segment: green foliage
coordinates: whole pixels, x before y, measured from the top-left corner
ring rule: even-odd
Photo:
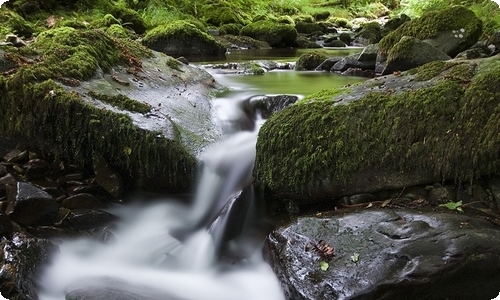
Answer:
[[[33,26],[22,18],[21,16],[14,12],[2,8],[0,11],[0,24],[2,24],[0,27],[0,36],[3,38],[6,34],[13,33],[20,36],[25,37],[31,37],[34,31]]]
[[[450,210],[455,210],[461,212],[463,212],[462,205],[462,201],[457,201],[459,202],[450,202],[443,204],[441,204],[438,206],[446,208]]]
[[[320,261],[320,269],[323,271],[327,271],[329,267],[329,266],[328,262],[324,261]]]
[[[226,24],[219,27],[219,33],[222,35],[230,34],[233,35],[239,35],[239,33],[241,29],[243,26],[240,24]]]
[[[236,6],[235,2],[218,1],[220,2],[211,2],[203,6],[200,11],[201,15],[207,23],[216,26],[233,23],[238,24],[244,24],[248,23],[248,19],[241,9]]]
[[[121,38],[124,39],[130,37],[130,36],[128,33],[121,25],[117,24],[113,24],[108,28],[106,29],[106,33],[110,36],[117,38]]]

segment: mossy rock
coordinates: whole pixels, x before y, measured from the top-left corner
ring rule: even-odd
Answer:
[[[250,24],[242,28],[240,34],[251,37],[255,39],[264,41],[268,43],[271,47],[285,47],[294,46],[298,34],[295,28],[291,25],[275,23],[275,22],[268,20],[262,20]]]
[[[229,24],[225,24],[219,27],[219,31],[220,35],[224,35],[228,34],[233,35],[239,35],[239,33],[241,29],[243,26],[240,24],[231,23]]]
[[[284,24],[286,24],[294,26],[297,24],[295,22],[290,16],[286,15],[284,16],[279,16],[276,21],[279,23]]]
[[[33,26],[22,17],[16,13],[12,11],[8,10],[4,8],[0,8],[0,24],[2,24],[0,27],[0,37],[3,38],[6,34],[13,33],[19,36],[28,38],[32,36],[34,30]]]
[[[338,17],[333,16],[333,17],[328,18],[327,21],[329,23],[333,26],[336,27],[348,28],[352,28],[353,26],[351,22],[347,19],[346,18]]]
[[[299,15],[293,16],[293,21],[294,19],[295,23],[300,22],[310,23],[314,23],[314,17],[312,15],[306,14],[301,14],[303,15]]]
[[[220,1],[222,2],[208,4],[203,6],[200,10],[200,13],[206,22],[208,24],[216,26],[221,26],[221,25],[234,23],[243,25],[243,24],[247,23],[247,18],[242,14],[240,9],[236,8],[235,5],[231,5],[230,2]]]
[[[386,55],[393,46],[404,36],[410,36],[429,43],[443,52],[452,57],[472,46],[477,42],[482,32],[482,21],[470,10],[462,6],[456,6],[440,11],[432,11],[425,14],[420,18],[411,20],[403,24],[382,39],[379,46],[382,55]]]
[[[112,25],[106,29],[106,33],[110,36],[112,37],[125,39],[130,37],[130,35],[127,31],[127,30],[122,27],[122,26],[118,24],[114,24]]]
[[[224,45],[228,49],[232,48],[255,49],[271,49],[268,43],[264,41],[256,40],[252,38],[247,36],[233,35],[226,35],[215,37],[217,41]]]
[[[371,23],[366,23],[361,26],[360,30],[354,37],[354,42],[362,45],[366,46],[370,44],[375,44],[379,42],[382,38],[381,27],[379,23],[375,22],[369,22]]]
[[[298,33],[310,34],[316,32],[326,33],[326,28],[316,23],[298,22],[295,25],[295,27]]]
[[[297,47],[298,48],[304,49],[309,48],[322,48],[322,46],[321,46],[315,42],[310,40],[306,37],[301,35],[302,36],[298,36],[296,41]]]
[[[175,21],[166,25],[161,25],[149,31],[142,41],[144,45],[154,50],[162,52],[168,55],[176,56],[189,55],[207,55],[212,56],[223,55],[226,51],[225,47],[214,39],[213,37],[202,31],[197,27],[191,23],[186,21]]]
[[[423,184],[437,180],[468,180],[500,172],[500,136],[498,130],[500,123],[500,56],[487,59],[468,61],[435,62],[421,67],[411,74],[404,73],[366,81],[345,91],[333,90],[311,95],[297,104],[289,107],[274,115],[262,126],[258,139],[254,177],[259,187],[275,196],[280,195],[305,199],[327,199],[392,187],[400,188],[416,184]]]
[[[118,6],[113,6],[112,13],[117,18],[121,20],[121,25],[125,27],[129,28],[133,30],[138,34],[142,34],[146,31],[147,27],[144,21],[141,16],[138,12],[131,9],[125,8]]]
[[[325,10],[325,11],[316,12],[312,15],[315,20],[316,21],[320,21],[327,20],[330,16],[331,15],[330,11]]]
[[[295,69],[296,71],[309,70],[315,70],[322,62],[326,60],[329,56],[327,52],[323,50],[315,50],[301,55],[296,63]]]

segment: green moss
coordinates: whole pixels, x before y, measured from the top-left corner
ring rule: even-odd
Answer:
[[[247,19],[246,15],[231,2],[227,1],[218,1],[220,2],[212,3],[202,6],[201,10],[201,15],[203,16],[207,23],[216,26],[220,26],[224,24],[232,24],[230,23],[239,24],[243,24],[247,23]]]
[[[414,79],[418,81],[424,81],[429,80],[435,77],[440,74],[443,70],[445,65],[446,65],[446,62],[442,61],[433,61],[422,66],[412,69],[409,70],[407,74],[414,75],[415,75]]]
[[[484,175],[500,172],[500,130],[500,58],[488,60],[476,67],[474,63],[444,65],[445,69],[429,87],[401,92],[370,92],[356,101],[343,105],[335,105],[335,99],[327,91],[317,96],[312,95],[298,104],[286,108],[266,121],[259,134],[254,175],[258,183],[273,190],[286,190],[302,192],[327,180],[339,183],[345,182],[352,174],[370,167],[384,170],[431,173],[443,179],[468,180]],[[312,102],[313,97],[325,100]]]
[[[130,98],[124,95],[119,94],[117,95],[107,95],[94,92],[90,91],[88,95],[103,102],[123,110],[127,110],[133,112],[143,113],[143,114],[151,112],[151,107],[146,104]]]
[[[34,29],[32,25],[15,12],[2,8],[0,11],[0,24],[2,24],[0,27],[0,36],[3,38],[6,34],[13,33],[19,36],[26,37],[28,38],[32,36]]]
[[[294,46],[297,36],[297,31],[293,26],[285,24],[281,24],[268,20],[262,20],[250,24],[242,28],[240,34],[251,37],[255,39],[265,41],[272,47],[277,47]]]
[[[106,29],[106,33],[111,36],[113,37],[120,38],[124,39],[129,37],[129,35],[127,32],[121,25],[117,24],[114,24],[110,26]]]
[[[147,29],[146,25],[144,21],[139,13],[131,9],[126,8],[119,6],[113,6],[111,13],[115,16],[121,21],[120,24],[125,27],[129,28],[133,30],[138,34],[143,34]]]
[[[302,14],[304,15],[298,15],[293,17],[293,21],[294,19],[295,23],[302,22],[309,23],[313,23],[314,21],[314,17],[310,15],[306,14]]]
[[[180,142],[163,138],[159,132],[149,132],[142,130],[135,126],[129,116],[97,108],[85,103],[77,93],[65,91],[60,85],[51,80],[38,83],[25,83],[19,90],[4,89],[0,91],[4,96],[0,108],[0,131],[3,136],[23,136],[33,145],[37,147],[46,146],[42,150],[52,153],[56,158],[83,165],[92,161],[92,154],[97,152],[103,155],[110,164],[122,170],[159,176],[171,175],[164,184],[172,189],[185,190],[193,178],[194,158],[185,151]]]
[[[172,69],[180,71],[182,70],[180,68],[182,64],[179,60],[173,58],[169,58],[166,64]]]
[[[216,41],[209,35],[190,22],[186,21],[182,21],[178,20],[180,21],[175,21],[166,25],[161,25],[149,31],[144,38],[143,41],[144,44],[150,44],[156,42],[160,40],[165,40],[174,37],[178,37],[184,40],[188,41],[194,37],[198,37],[204,40],[209,43]]]
[[[99,67],[107,72],[113,65],[120,64],[127,64],[135,66],[140,65],[139,57],[147,56],[150,52],[146,50],[140,45],[132,41],[128,41],[124,43],[118,40],[110,38],[105,32],[98,30],[79,30],[69,27],[55,28],[57,29],[48,30],[40,34],[31,46],[43,54],[43,60],[33,64],[22,67],[13,77],[8,83],[12,86],[21,86],[27,82],[42,81],[52,78],[67,77],[83,80],[91,78]]]
[[[301,55],[296,63],[295,70],[299,71],[306,70],[313,70],[317,67],[329,57],[328,53],[326,51],[322,50],[315,50],[310,52]]]
[[[283,24],[287,24],[290,25],[295,26],[295,22],[290,16],[286,15],[284,16],[279,16],[276,21],[279,23]]]
[[[325,28],[320,25],[315,23],[297,22],[295,26],[297,32],[306,34],[310,34],[314,32],[325,32],[326,30],[326,28]]]
[[[110,14],[106,14],[101,20],[100,18],[99,25],[101,27],[109,27],[114,24],[121,25],[121,24],[120,20],[119,20],[112,15]]]
[[[296,104],[299,105],[307,104],[317,102],[325,102],[330,103],[335,100],[333,99],[336,97],[340,95],[345,94],[352,90],[350,86],[344,86],[346,87],[342,87],[335,89],[325,89],[315,93],[311,94],[304,98],[298,101]]]
[[[236,24],[233,23],[229,24],[225,24],[219,27],[219,32],[221,35],[225,35],[229,34],[234,35],[239,35],[239,33],[242,27],[244,27],[240,24]]]
[[[394,31],[391,32],[380,41],[379,46],[379,51],[384,54],[387,54],[392,47],[404,36],[410,36],[422,40],[435,37],[440,31],[444,31],[462,28],[470,35],[468,39],[476,42],[481,34],[482,23],[471,10],[461,6],[455,6],[445,10],[430,12],[424,15],[420,18],[411,20],[403,24]]]
[[[352,25],[348,19],[340,17],[336,17],[334,16],[327,19],[328,24],[329,23],[335,27],[352,28]]]

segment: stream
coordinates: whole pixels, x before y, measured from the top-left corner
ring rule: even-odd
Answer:
[[[114,228],[112,237],[105,243],[88,238],[82,238],[60,242],[60,251],[45,270],[40,282],[42,289],[39,295],[40,300],[85,299],[103,299],[224,300],[276,300],[285,299],[280,285],[272,270],[262,257],[262,248],[268,228],[259,216],[255,207],[251,179],[258,130],[264,121],[257,114],[249,118],[255,123],[252,131],[239,131],[233,124],[243,117],[241,110],[241,102],[255,95],[295,94],[301,97],[322,89],[339,86],[364,80],[360,78],[351,78],[325,72],[302,72],[277,70],[261,75],[245,75],[212,73],[216,80],[229,88],[218,95],[214,102],[218,118],[227,124],[227,138],[209,148],[199,157],[200,165],[198,184],[190,205],[169,197],[158,197],[157,201],[147,201],[153,204],[131,204],[113,211],[120,219]],[[246,59],[269,59],[274,57],[247,52]],[[279,60],[294,61],[298,54],[278,54]],[[243,53],[233,61],[245,60]],[[210,62],[199,62],[200,67]],[[346,55],[353,51],[349,50],[342,52]]]

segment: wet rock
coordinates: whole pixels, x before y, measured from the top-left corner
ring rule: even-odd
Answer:
[[[370,22],[372,23],[367,23],[362,25],[361,29],[354,37],[354,43],[356,44],[363,45],[377,44],[382,38],[381,28],[379,24],[375,22]]]
[[[13,230],[13,227],[10,219],[9,216],[8,216],[2,212],[0,212],[0,237],[9,237]]]
[[[122,181],[120,175],[116,172],[114,172],[103,157],[99,154],[95,154],[93,158],[93,167],[94,169],[96,182],[114,197],[120,197],[122,190]]]
[[[97,209],[106,207],[106,205],[98,199],[92,195],[87,193],[81,193],[69,197],[63,200],[62,202],[62,206],[69,209],[88,209],[95,208]]]
[[[11,43],[14,47],[22,47],[26,46],[26,44],[22,39],[17,36],[13,34],[7,34],[5,38],[5,40],[7,43]]]
[[[498,208],[499,208],[500,211],[500,177],[495,177],[491,179],[490,179],[488,183],[489,190],[490,190]]]
[[[26,150],[23,151],[18,149],[13,149],[13,150],[6,154],[3,158],[6,162],[13,163],[22,163],[27,162],[27,161],[29,157],[29,152]]]
[[[291,95],[279,95],[275,96],[268,96],[260,98],[251,99],[250,104],[254,111],[260,112],[262,117],[266,119],[270,117],[273,114],[279,111],[288,106],[293,104],[298,101],[298,97]]]
[[[434,202],[432,203],[437,203],[454,202],[456,198],[456,194],[454,190],[450,187],[448,186],[444,186],[446,187],[436,187],[429,190],[428,197],[429,201]]]
[[[374,71],[370,69],[352,68],[350,68],[340,74],[347,76],[353,76],[364,77],[373,78],[375,75]]]
[[[72,210],[65,218],[62,223],[63,226],[68,227],[79,230],[86,230],[101,227],[106,225],[116,220],[116,216],[104,211],[93,209],[84,209],[80,210]]]
[[[346,43],[340,40],[335,39],[324,43],[323,46],[326,47],[345,47],[347,46]]]
[[[6,58],[5,55],[6,52],[4,50],[0,49],[0,73],[10,70],[16,67],[17,65],[16,63]]]
[[[29,183],[23,182],[19,182],[9,190],[8,201],[9,203],[6,212],[12,220],[26,226],[48,225],[53,224],[57,216],[59,209],[59,204],[54,198],[47,193]]]
[[[457,54],[456,59],[472,59],[483,58],[487,57],[491,54],[491,50],[485,45],[478,43],[477,44],[466,50]]]
[[[500,282],[500,229],[485,220],[455,213],[426,212],[422,213],[409,210],[367,210],[348,214],[331,215],[322,218],[312,217],[301,217],[288,226],[283,226],[272,233],[267,242],[267,256],[284,287],[287,299],[299,300],[308,299],[330,299],[334,300],[357,299],[491,299],[498,295],[498,286]],[[327,255],[328,246],[333,249],[332,255]]]
[[[8,299],[29,300],[38,299],[38,289],[37,282],[40,274],[42,266],[49,262],[50,257],[58,248],[49,241],[42,239],[30,238],[20,233],[16,233],[11,240],[3,239],[0,243],[0,247],[3,251],[3,255],[0,256],[0,291],[2,296]]]
[[[368,61],[373,62],[376,60],[378,51],[378,44],[371,44],[367,46],[366,46],[360,54],[359,53],[358,61]]]

